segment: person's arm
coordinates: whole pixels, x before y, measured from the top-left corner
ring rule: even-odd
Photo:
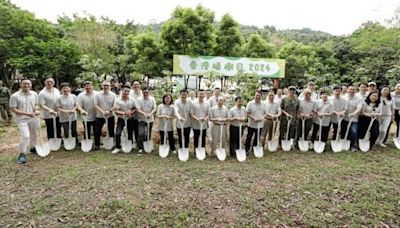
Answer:
[[[95,95],[94,100],[94,106],[97,111],[101,112],[103,116],[106,116],[110,114],[110,113],[111,112],[107,111],[102,110],[100,106],[99,105],[99,100],[97,95]]]
[[[157,107],[155,99],[153,97],[153,108],[150,113],[150,116],[154,114],[157,110]]]
[[[162,104],[161,103],[158,107],[157,112],[156,114],[157,118],[167,118],[167,116],[165,115],[161,115]]]
[[[75,112],[75,108],[74,108],[71,110],[61,108],[61,102],[59,98],[57,101],[56,110],[64,113],[70,114]]]
[[[282,115],[282,111],[280,106],[278,106],[278,112],[276,116],[276,118],[278,118]]]
[[[50,108],[45,105],[44,97],[40,95],[39,94],[38,102],[39,100],[39,104],[42,109],[47,111],[51,114],[56,115],[57,113],[56,111]]]
[[[78,96],[77,100],[77,104],[76,109],[83,115],[88,115],[88,112],[83,109],[82,106],[82,101],[80,97]]]

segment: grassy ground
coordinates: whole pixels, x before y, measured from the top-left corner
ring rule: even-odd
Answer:
[[[238,163],[234,158],[220,163],[214,156],[203,161],[198,161],[192,156],[188,162],[179,162],[176,155],[163,159],[159,158],[156,153],[139,156],[135,154],[121,154],[113,155],[104,151],[85,153],[78,151],[67,152],[63,151],[52,153],[45,159],[28,155],[28,165],[17,165],[15,149],[3,150],[0,154],[0,227],[9,225],[34,226],[139,226],[143,227],[198,226],[235,226],[239,227],[271,225],[292,226],[319,226],[400,225],[400,152],[391,145],[389,149],[371,151],[367,153],[356,153],[346,152],[334,154],[330,152],[322,154],[278,151],[274,153],[267,153],[263,159],[257,159],[252,156],[244,163]],[[6,139],[7,135],[1,135],[0,145],[8,144],[16,139]]]

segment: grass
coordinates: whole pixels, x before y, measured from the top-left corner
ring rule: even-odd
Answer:
[[[192,156],[188,162],[180,162],[175,155],[162,160],[155,154],[140,156],[133,154],[123,154],[113,155],[104,151],[85,153],[77,151],[68,152],[64,151],[52,153],[45,159],[28,155],[29,163],[25,165],[16,165],[16,153],[0,153],[0,227],[9,225],[34,226],[149,226],[153,227],[222,226],[248,227],[268,225],[293,226],[363,226],[378,225],[400,226],[400,151],[392,147],[384,150],[376,150],[365,153],[325,153],[321,154],[293,152],[283,152],[267,153],[263,159],[257,159],[252,156],[243,164],[229,158],[224,162],[220,162],[214,157],[199,162]]]

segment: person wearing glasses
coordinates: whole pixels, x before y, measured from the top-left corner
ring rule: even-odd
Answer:
[[[151,141],[151,136],[152,128],[154,120],[154,113],[156,112],[157,108],[156,101],[154,97],[149,94],[149,92],[148,88],[144,88],[142,91],[143,95],[143,97],[137,100],[136,107],[139,119],[138,138],[138,142],[139,146],[138,155],[139,155],[143,154],[143,150],[144,148],[143,143],[148,137]],[[147,129],[147,123],[149,123],[149,128],[151,129]]]

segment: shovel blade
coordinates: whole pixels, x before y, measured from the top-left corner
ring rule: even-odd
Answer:
[[[84,152],[88,152],[92,149],[93,141],[88,139],[87,140],[83,140],[81,146],[81,150]]]
[[[36,151],[39,156],[44,157],[48,156],[50,152],[50,147],[49,143],[45,142],[47,143],[43,143],[39,145],[36,145],[35,147]]]
[[[340,152],[342,149],[342,145],[340,141],[334,140],[336,141],[331,141],[331,147],[333,152]]]
[[[76,138],[74,137],[71,137],[63,139],[64,143],[64,146],[65,150],[73,150],[76,146]]]
[[[272,140],[267,142],[267,147],[270,152],[275,152],[277,150],[278,144],[275,140]]]
[[[103,140],[103,147],[107,150],[111,150],[113,146],[113,138],[109,137],[104,137]]]
[[[303,152],[307,152],[309,149],[309,145],[308,141],[303,140],[299,140],[298,143],[300,150],[301,151]]]
[[[50,150],[52,151],[56,151],[60,149],[61,148],[61,144],[62,140],[61,138],[51,138],[50,140],[49,138]]]
[[[255,157],[260,158],[262,158],[264,153],[263,148],[262,146],[255,146],[254,145],[253,150]]]
[[[325,142],[314,142],[314,151],[317,153],[322,153],[324,150],[325,146]]]
[[[178,149],[178,157],[180,161],[187,161],[189,158],[189,152],[188,148],[182,148]]]
[[[196,148],[195,150],[196,154],[196,158],[199,160],[204,160],[206,156],[205,149],[206,148]]]
[[[224,148],[220,148],[222,149],[217,149],[216,151],[217,157],[220,161],[224,161],[226,158],[226,152]]]
[[[359,139],[359,147],[361,151],[366,152],[370,149],[370,142],[369,140]]]
[[[393,139],[394,141],[395,146],[399,149],[400,149],[400,136],[399,138],[395,138]]]
[[[153,142],[151,141],[147,141],[143,142],[144,151],[147,153],[151,153],[153,149]]]
[[[286,151],[290,151],[291,149],[291,141],[289,140],[281,140],[282,150]]]
[[[242,162],[246,160],[246,151],[243,149],[240,149],[236,150],[236,157],[239,162]]]
[[[122,144],[121,142],[121,148],[124,153],[130,153],[132,149],[132,143],[127,142],[123,142]]]
[[[159,148],[159,156],[162,158],[166,158],[169,154],[169,145],[160,145]]]
[[[351,144],[350,140],[341,139],[340,141],[341,145],[341,149],[344,150],[350,150],[350,144]]]

